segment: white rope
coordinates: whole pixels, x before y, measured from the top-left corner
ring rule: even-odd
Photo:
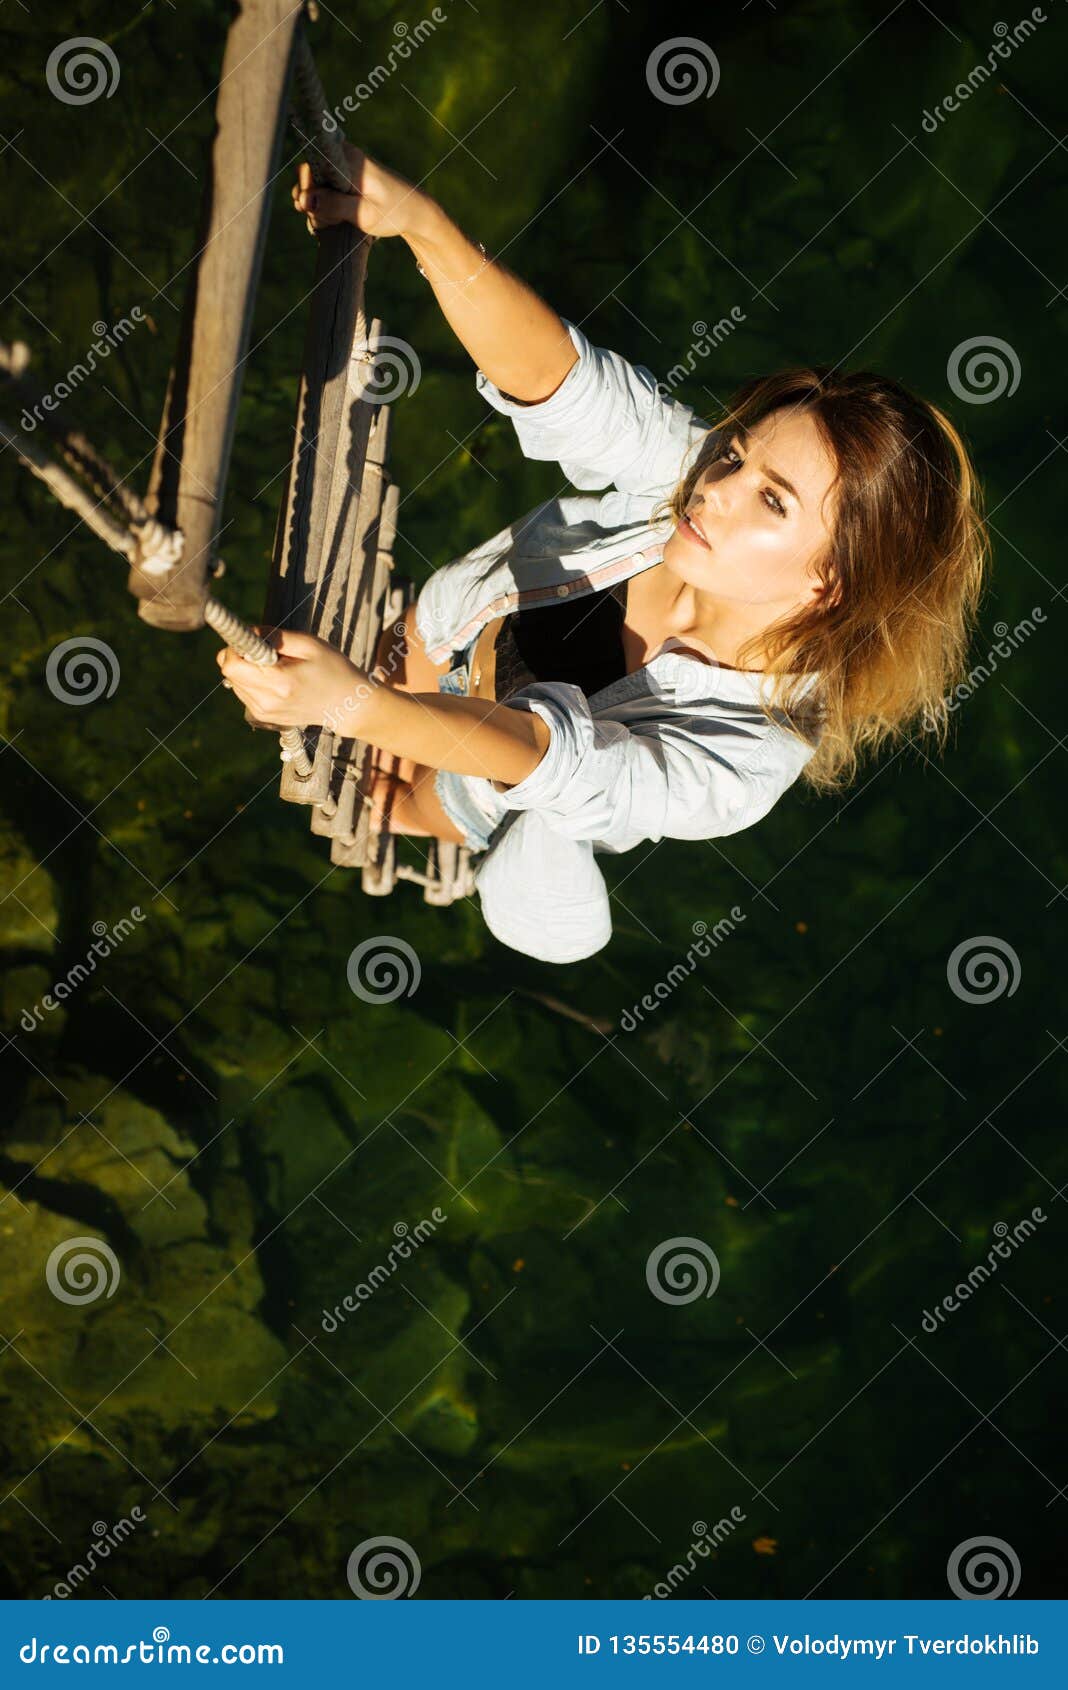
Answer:
[[[26,378],[32,355],[25,342],[0,343],[0,375],[5,375],[15,395],[37,414],[64,462],[55,461],[24,428],[17,430],[0,421],[0,436],[65,507],[73,510],[100,539],[145,574],[158,579],[170,574],[182,557],[184,536],[150,517],[139,494],[125,486],[109,464],[80,431],[68,425],[41,404],[42,394]]]

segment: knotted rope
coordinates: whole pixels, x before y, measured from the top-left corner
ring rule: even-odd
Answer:
[[[137,492],[125,486],[120,477],[80,430],[57,417],[53,406],[43,403],[49,397],[26,377],[31,355],[24,342],[0,343],[0,375],[22,409],[38,419],[55,446],[60,462],[50,456],[25,428],[16,429],[0,419],[0,439],[11,446],[25,466],[42,480],[64,506],[73,510],[100,539],[150,576],[166,576],[182,556],[182,536],[151,518]]]
[[[164,526],[149,515],[138,493],[124,486],[114,470],[80,431],[63,423],[41,403],[42,394],[24,377],[31,358],[25,343],[0,344],[0,372],[19,401],[40,418],[63,462],[57,462],[25,428],[14,428],[0,418],[0,440],[11,446],[25,466],[46,484],[62,505],[74,511],[105,544],[149,575],[167,575],[182,555],[182,535]],[[209,595],[204,606],[205,620],[226,643],[253,662],[267,665],[278,663],[278,652],[224,605]],[[280,731],[282,761],[293,764],[296,777],[306,780],[313,771],[300,728],[286,728]]]

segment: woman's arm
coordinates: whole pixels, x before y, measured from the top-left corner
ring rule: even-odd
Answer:
[[[709,424],[694,416],[692,408],[664,392],[650,371],[610,350],[592,345],[578,327],[557,315],[536,293],[498,261],[487,260],[428,194],[350,146],[351,173],[360,190],[349,196],[314,187],[309,165],[302,164],[292,200],[314,227],[345,221],[376,237],[403,235],[423,266],[448,321],[479,367],[476,385],[487,403],[513,419],[522,451],[530,458],[558,461],[573,486],[588,490],[615,485],[620,492],[660,498],[674,489],[707,436]]]
[[[498,260],[485,257],[435,201],[426,200],[405,238],[424,269],[444,314],[479,369],[497,386],[524,404],[538,404],[557,390],[578,357],[562,318],[525,283]]]
[[[343,720],[342,736],[360,739],[398,756],[409,757],[427,767],[487,778],[506,790],[520,783],[537,770],[552,733],[544,720],[476,697],[405,693],[371,681],[365,694]]]
[[[402,692],[374,680],[318,637],[280,629],[271,641],[281,653],[277,665],[257,666],[225,646],[217,655],[218,664],[240,700],[259,720],[281,726],[325,725],[340,738],[355,738],[430,767],[490,779],[508,789],[526,779],[539,765],[552,731],[541,718],[478,698]]]
[[[557,390],[578,357],[563,321],[533,290],[497,260],[485,257],[433,198],[352,145],[346,147],[357,192],[351,196],[314,187],[309,166],[302,163],[293,196],[295,208],[308,217],[313,228],[345,221],[374,236],[402,235],[424,270],[447,320],[479,369],[497,386],[522,403],[537,404]]]

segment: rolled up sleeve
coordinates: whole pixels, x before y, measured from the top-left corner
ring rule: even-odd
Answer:
[[[622,493],[667,495],[685,475],[709,431],[709,424],[695,417],[691,407],[662,393],[652,373],[645,366],[633,365],[614,351],[594,346],[576,325],[562,318],[579,357],[558,389],[548,398],[532,406],[513,400],[478,370],[475,385],[487,404],[512,419],[521,449],[529,459],[557,461],[570,482],[581,490],[599,490],[613,485]]]
[[[735,832],[756,818],[754,781],[730,763],[730,729],[724,724],[722,750],[716,750],[707,723],[687,719],[686,724],[658,721],[637,729],[603,716],[593,717],[581,688],[564,682],[538,682],[509,697],[507,707],[528,709],[541,717],[550,728],[550,740],[538,764],[524,780],[500,793],[507,810],[536,811],[548,828],[575,840],[599,841],[604,848],[622,852],[644,839],[699,839]]]

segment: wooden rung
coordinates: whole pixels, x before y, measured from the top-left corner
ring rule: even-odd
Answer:
[[[381,861],[376,860],[378,853],[369,856],[369,860],[362,865],[361,876],[362,891],[371,896],[383,896],[392,892],[397,878],[402,877],[395,860],[395,842],[391,835],[386,841],[384,850],[381,854]]]
[[[424,901],[428,904],[444,908],[474,892],[475,883],[468,848],[452,842],[436,840],[434,854],[434,868],[424,889]]]
[[[310,813],[310,830],[313,834],[325,837],[333,837],[333,832],[331,824],[333,818],[325,813],[321,806],[315,804]]]
[[[280,796],[287,801],[309,805],[319,804],[327,797],[335,738],[329,730],[320,728],[313,758],[313,772],[308,778],[301,779],[296,775],[291,763],[283,765],[280,781]]]
[[[356,779],[346,778],[337,797],[337,810],[333,820],[332,834],[343,844],[350,845],[354,842],[358,818],[357,799],[358,797]]]
[[[357,819],[354,835],[347,841],[338,835],[333,839],[331,849],[331,862],[339,866],[354,868],[362,868],[370,854],[371,837],[369,827],[368,814],[366,806]]]

